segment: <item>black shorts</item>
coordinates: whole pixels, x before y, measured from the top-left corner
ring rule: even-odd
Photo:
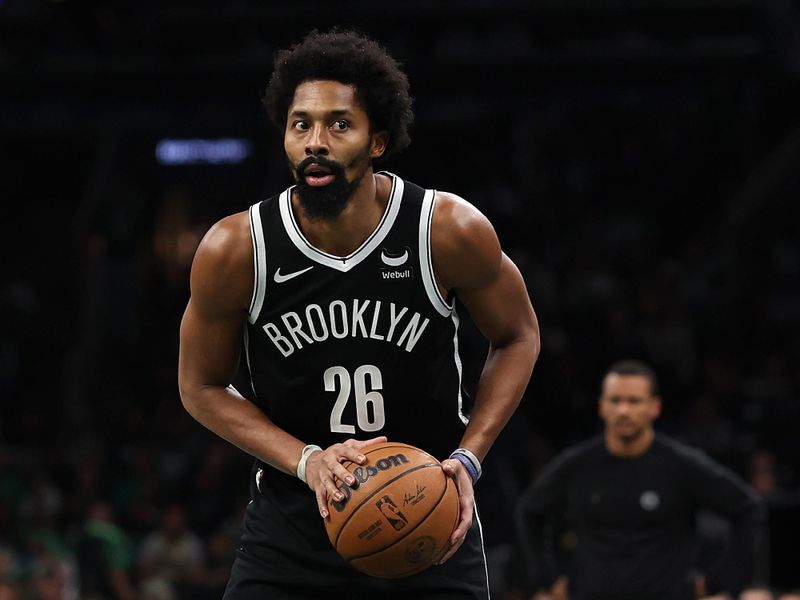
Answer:
[[[307,543],[303,535],[293,535],[290,531],[282,530],[282,544],[258,544],[247,540],[247,534],[237,553],[223,600],[318,600],[329,598],[341,600],[407,600],[411,598],[445,600],[489,600],[488,577],[480,525],[476,511],[473,524],[464,542],[455,555],[442,565],[437,565],[415,575],[400,579],[381,579],[368,576],[354,570],[337,554],[329,543],[324,547]],[[292,543],[287,544],[287,534]]]

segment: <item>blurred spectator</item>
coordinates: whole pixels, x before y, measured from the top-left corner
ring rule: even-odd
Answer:
[[[186,586],[187,593],[186,597],[195,600],[217,600],[222,598],[226,587],[234,557],[235,540],[231,540],[229,536],[221,532],[217,532],[208,537],[205,544],[207,549],[206,558],[202,567],[197,573],[190,585]]]
[[[15,551],[11,548],[0,545],[0,599],[5,598],[15,598],[17,593],[17,586],[22,578],[22,568],[19,557]]]
[[[64,562],[52,557],[46,557],[38,560],[32,570],[31,580],[29,586],[29,598],[37,600],[78,600],[77,589],[73,588],[74,581],[70,581],[70,576]]]
[[[202,540],[188,527],[186,511],[182,505],[172,504],[163,512],[160,528],[146,535],[139,545],[137,567],[142,589],[145,594],[160,595],[170,589],[176,598],[191,598],[181,591],[202,579],[205,551]]]
[[[113,510],[107,502],[98,499],[90,505],[84,526],[76,541],[77,553],[80,569],[81,600],[137,600],[138,596],[132,584],[131,571],[133,564],[133,546],[126,534],[114,521]]]
[[[78,583],[77,562],[57,531],[53,528],[41,526],[26,533],[26,543],[28,570],[31,580],[28,586],[34,592],[33,597],[39,600],[74,600],[78,598]]]
[[[239,450],[224,442],[213,440],[192,460],[191,468],[186,471],[181,489],[181,496],[186,504],[188,517],[199,531],[204,533],[213,532],[231,513],[233,496],[230,491],[236,488],[238,482],[246,480],[250,471],[240,467],[247,467],[244,463],[237,463],[236,459],[241,457]],[[195,502],[194,499],[203,499]]]

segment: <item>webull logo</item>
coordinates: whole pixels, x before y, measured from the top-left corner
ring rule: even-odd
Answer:
[[[400,269],[380,269],[382,279],[386,280],[391,279],[414,279],[414,275],[413,268],[408,267]]]
[[[389,470],[399,466],[410,462],[404,454],[397,454],[380,459],[373,465],[368,465],[365,467],[358,467],[352,472],[356,480],[354,487],[365,483],[380,472]],[[339,501],[331,501],[331,506],[338,512],[342,512],[353,494],[353,488],[343,483],[338,489],[344,494],[344,498]]]

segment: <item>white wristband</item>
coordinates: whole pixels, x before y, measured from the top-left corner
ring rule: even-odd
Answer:
[[[301,456],[297,466],[296,472],[297,476],[302,482],[307,483],[306,478],[306,464],[308,459],[311,454],[318,451],[322,451],[321,446],[310,444],[304,447],[301,452]]]

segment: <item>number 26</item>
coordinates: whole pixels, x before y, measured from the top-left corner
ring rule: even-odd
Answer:
[[[354,388],[354,396],[358,426],[362,431],[369,432],[379,431],[384,427],[385,421],[384,403],[382,394],[378,390],[382,390],[382,376],[380,370],[375,365],[362,365],[355,370],[352,379],[348,370],[341,366],[334,366],[327,369],[323,374],[325,391],[332,392],[339,392],[330,417],[331,432],[352,434],[356,432],[355,425],[342,423],[343,413],[350,396],[351,389]],[[369,378],[369,389],[367,384]]]

